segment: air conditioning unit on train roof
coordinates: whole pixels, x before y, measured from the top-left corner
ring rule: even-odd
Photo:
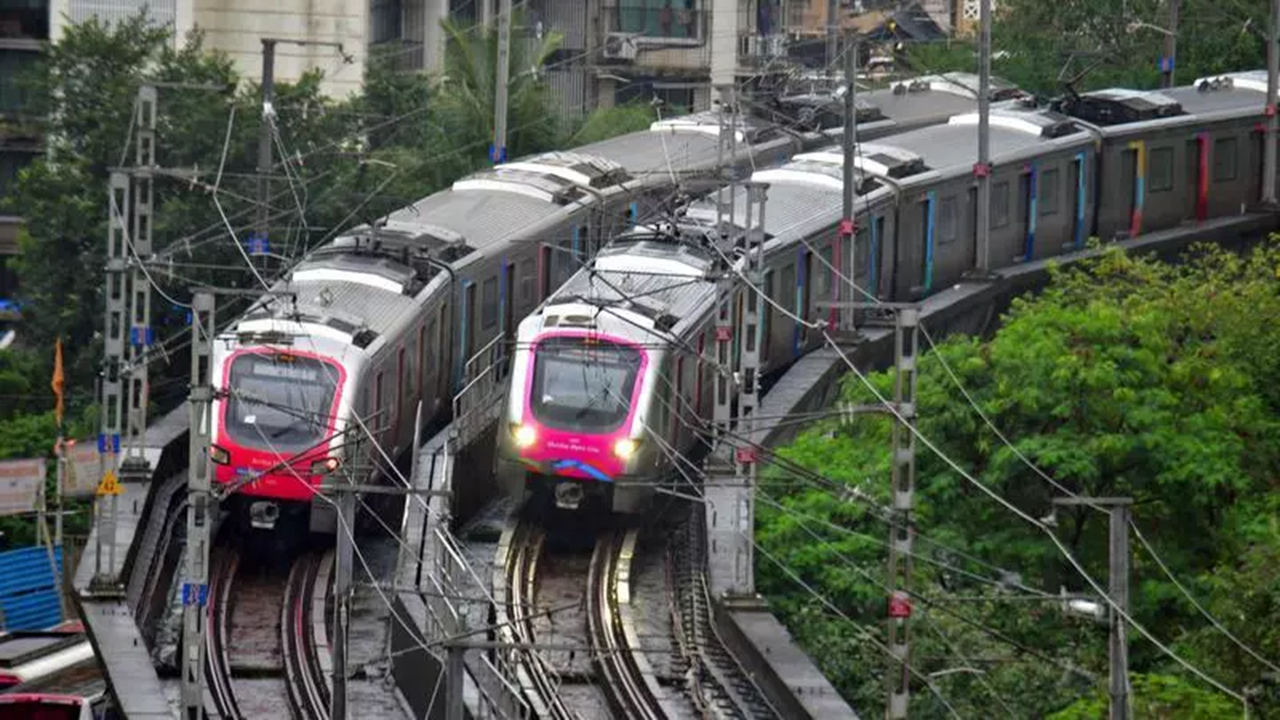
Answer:
[[[636,39],[639,34],[614,32],[608,35],[603,47],[603,55],[605,59],[631,61],[636,59],[638,50]]]

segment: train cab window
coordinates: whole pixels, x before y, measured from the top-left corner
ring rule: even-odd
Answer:
[[[1238,144],[1237,139],[1232,137],[1218,139],[1214,142],[1213,153],[1213,173],[1215,182],[1223,182],[1232,181],[1237,178],[1237,168],[1238,160],[1237,156]]]
[[[484,281],[481,296],[481,330],[488,330],[496,326],[498,318],[498,279],[494,277]]]
[[[539,342],[535,354],[529,402],[532,413],[539,422],[556,429],[600,433],[612,432],[622,425],[630,413],[630,405],[640,366],[640,353],[636,348],[605,341],[588,342],[585,338],[565,337],[552,337]]]
[[[248,447],[281,450],[296,450],[310,446],[323,439],[330,424],[329,415],[335,397],[337,370],[332,364],[318,359],[279,354],[245,353],[231,360],[229,375],[229,397],[224,413],[226,432],[233,441]]]
[[[1008,226],[1010,219],[1010,186],[1008,181],[996,183],[992,189],[991,202],[991,228],[1000,228]]]
[[[526,258],[521,263],[519,270],[520,304],[524,308],[531,308],[534,304],[534,297],[536,278],[535,262],[534,258]]]
[[[1056,169],[1048,169],[1041,174],[1038,203],[1040,215],[1044,216],[1056,214],[1059,210],[1060,204],[1060,172]]]
[[[1172,148],[1167,147],[1152,149],[1150,155],[1150,181],[1149,186],[1152,193],[1166,192],[1172,190],[1174,186],[1174,160]]]
[[[938,235],[938,244],[945,244],[956,241],[958,235],[959,219],[959,208],[957,198],[953,196],[942,199],[940,205]]]

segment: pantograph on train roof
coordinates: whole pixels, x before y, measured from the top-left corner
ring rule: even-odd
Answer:
[[[899,179],[926,172],[930,169],[921,156],[911,150],[898,146],[880,143],[861,143],[854,159],[855,169],[871,175]],[[806,161],[823,163],[843,167],[843,151],[835,146],[810,153],[803,153],[796,156],[795,161]]]
[[[1083,131],[1071,118],[1061,113],[1049,110],[996,109],[990,113],[990,125],[994,128],[999,128],[1048,139],[1062,137]],[[977,112],[952,116],[947,123],[953,126],[976,126],[980,120]]]

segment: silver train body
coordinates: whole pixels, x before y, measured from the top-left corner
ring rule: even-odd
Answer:
[[[510,494],[546,494],[563,507],[576,507],[590,497],[616,513],[639,513],[651,503],[655,489],[680,481],[672,459],[691,450],[712,415],[715,286],[710,274],[714,253],[700,240],[716,226],[715,201],[703,199],[685,208],[678,241],[654,231],[625,233],[520,324],[496,458],[500,481]],[[1208,78],[1160,93],[1110,90],[1087,94],[1050,110],[1004,104],[993,113],[991,135],[993,201],[990,268],[1006,268],[1082,249],[1088,237],[1125,238],[1238,214],[1259,197],[1266,79],[1260,72]],[[856,243],[841,235],[843,153],[836,147],[801,154],[781,167],[756,171],[752,180],[768,184],[762,292],[770,298],[759,327],[763,375],[775,374],[824,340],[793,319],[835,320],[818,302],[854,299],[843,274],[871,296],[886,301],[916,301],[960,282],[976,264],[975,113],[961,113],[940,124],[863,142],[854,160],[859,187],[855,209]],[[740,191],[728,199],[736,218],[746,218],[746,196]]]

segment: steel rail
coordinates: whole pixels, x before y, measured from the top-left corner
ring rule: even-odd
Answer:
[[[589,569],[587,603],[588,626],[592,642],[596,649],[594,660],[603,680],[603,688],[615,717],[631,720],[663,720],[671,714],[660,699],[662,695],[655,676],[646,658],[641,654],[632,611],[630,573],[639,533],[636,529],[607,531],[596,543]]]
[[[495,557],[494,590],[498,628],[497,633],[499,641],[533,646],[536,641],[534,624],[538,561],[542,551],[544,535],[541,529],[531,523],[522,520],[504,529]],[[558,720],[576,720],[576,715],[569,709],[560,695],[557,680],[551,667],[536,649],[512,650],[511,659],[515,669],[516,682],[532,711],[534,717]]]
[[[326,720],[329,716],[329,685],[320,660],[313,623],[314,592],[326,592],[328,574],[324,573],[325,585],[317,584],[325,556],[331,560],[331,555],[322,556],[318,553],[306,553],[297,559],[290,570],[281,611],[281,638],[286,682],[291,712],[298,720]],[[323,624],[323,603],[320,623]]]
[[[207,639],[205,665],[210,694],[220,716],[226,720],[238,720],[243,717],[239,708],[233,684],[229,653],[229,623],[231,612],[231,591],[240,560],[239,551],[231,547],[219,548],[217,561],[211,564],[212,579],[206,620],[207,624],[206,635]]]

